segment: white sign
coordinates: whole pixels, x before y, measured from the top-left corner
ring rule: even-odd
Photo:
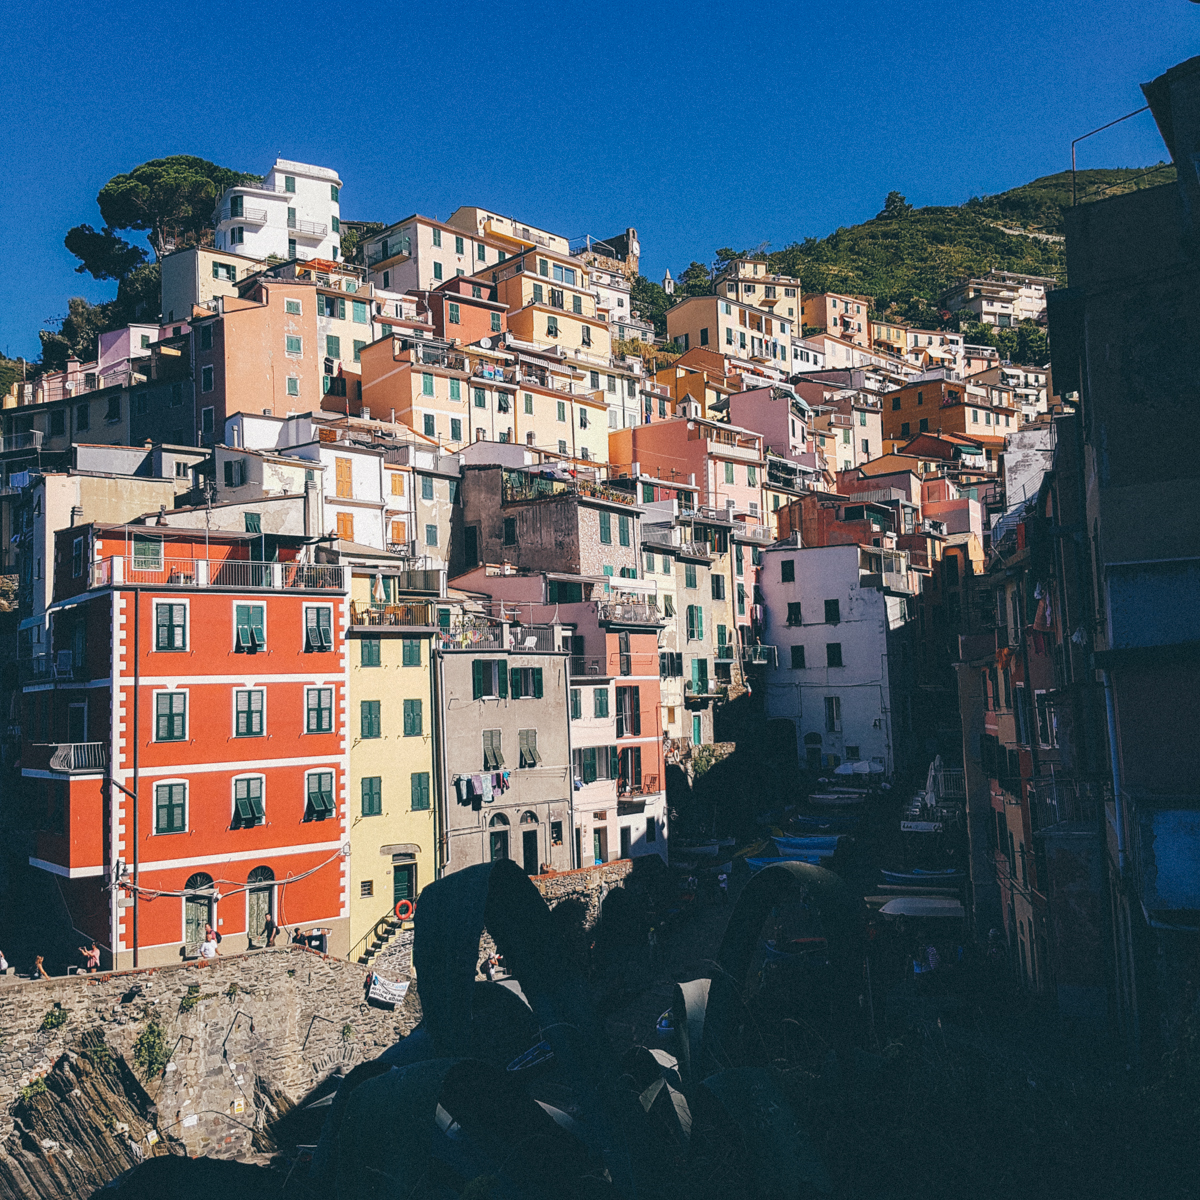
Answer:
[[[379,1002],[395,1005],[404,1001],[409,985],[409,981],[391,981],[372,973],[368,997]]]
[[[182,1124],[185,1128],[196,1126],[198,1123],[198,1115],[192,1115],[183,1119]]]
[[[153,1145],[157,1143],[159,1139],[157,1132],[151,1128],[146,1135],[146,1140],[149,1145]]]
[[[238,1098],[233,1101],[233,1110],[234,1114],[241,1114],[245,1112],[245,1104],[244,1099]]]

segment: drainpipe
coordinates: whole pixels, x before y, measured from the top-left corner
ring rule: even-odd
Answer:
[[[1127,868],[1127,857],[1123,805],[1121,791],[1117,746],[1114,696],[1110,672],[1106,668],[1101,671],[1105,698],[1111,775],[1114,794],[1115,820],[1117,837],[1118,867],[1120,877],[1124,879]]]

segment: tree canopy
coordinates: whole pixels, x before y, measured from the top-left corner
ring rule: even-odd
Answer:
[[[89,273],[98,279],[122,279],[147,259],[146,251],[121,237],[122,231],[144,232],[157,262],[165,252],[168,234],[185,244],[198,241],[202,231],[210,227],[215,202],[228,187],[259,178],[188,155],[179,155],[150,161],[109,179],[96,197],[104,225],[99,232],[87,223],[70,229],[65,238],[66,247],[81,260],[77,271]]]

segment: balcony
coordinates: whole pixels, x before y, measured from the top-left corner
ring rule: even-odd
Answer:
[[[737,649],[735,645],[731,643],[720,643],[715,647],[714,657],[715,661],[719,663],[725,662],[732,663],[737,656]]]
[[[129,585],[199,588],[226,588],[236,590],[341,590],[344,586],[343,568],[337,565],[239,560],[173,559],[131,556],[113,556],[92,564],[90,588]]]
[[[431,627],[434,623],[433,605],[428,602],[402,602],[387,604],[366,604],[351,602],[350,626],[359,627]]]
[[[654,605],[644,602],[601,602],[597,607],[600,622],[643,625],[659,625],[663,623],[663,618]]]
[[[38,430],[30,430],[23,432],[17,433],[3,437],[2,447],[4,452],[8,452],[41,448],[44,434]]]
[[[887,572],[875,572],[873,573],[863,573],[860,577],[860,588],[873,588],[881,591],[908,595],[914,592],[907,573]]]
[[[741,652],[743,664],[754,666],[778,666],[777,646],[771,645],[757,644],[743,646]]]
[[[733,521],[732,530],[735,537],[767,544],[773,543],[776,539],[767,527],[740,521]]]
[[[61,773],[100,773],[107,769],[109,748],[107,743],[99,742],[78,743],[34,743],[30,749],[36,752],[32,757],[35,763],[46,762],[48,770]]]
[[[571,678],[584,678],[588,677],[607,678],[607,663],[604,658],[595,656],[573,656],[569,660],[569,671]]]
[[[22,682],[30,683],[64,681],[71,681],[83,677],[82,664],[77,668],[73,661],[73,651],[63,650],[54,655],[42,654],[20,661],[19,672]]]
[[[234,213],[228,205],[221,210],[221,222],[233,220],[243,221],[249,224],[255,224],[259,225],[266,224],[268,219],[267,209],[245,207],[239,212]]]
[[[503,472],[501,498],[502,503],[524,502],[573,495],[602,500],[632,507],[636,502],[631,495],[605,485],[584,480],[557,479],[524,471],[507,471]]]
[[[322,223],[307,221],[293,218],[289,218],[287,225],[288,229],[301,236],[319,239],[324,238],[328,232],[328,226]]]
[[[1111,781],[1092,781],[1055,778],[1030,780],[1028,792],[1036,822],[1036,831],[1043,832],[1052,827],[1067,824],[1098,826],[1104,805],[1112,800]]]

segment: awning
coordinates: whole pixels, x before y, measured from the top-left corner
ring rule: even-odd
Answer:
[[[958,900],[934,897],[909,896],[896,898],[883,905],[879,911],[885,916],[902,916],[916,918],[932,918],[963,919],[965,914],[962,904]]]

